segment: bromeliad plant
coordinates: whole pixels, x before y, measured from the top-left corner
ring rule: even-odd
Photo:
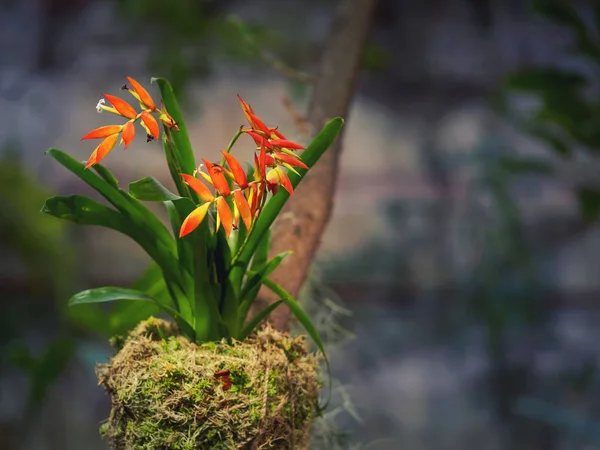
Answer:
[[[104,226],[125,234],[139,244],[153,260],[145,290],[105,287],[80,292],[70,299],[70,305],[116,301],[140,301],[153,303],[174,319],[181,333],[191,341],[198,343],[232,338],[243,341],[279,304],[286,304],[322,352],[323,345],[311,321],[295,300],[280,286],[269,280],[269,276],[289,253],[280,254],[269,260],[270,226],[304,175],[334,141],[343,124],[340,118],[331,119],[306,148],[285,138],[277,128],[268,127],[240,96],[239,101],[249,126],[239,128],[223,152],[223,159],[218,163],[202,159],[203,165],[197,166],[186,128],[170,84],[165,79],[153,79],[160,89],[162,100],[160,110],[148,92],[134,79],[127,77],[129,84],[121,87],[139,102],[140,112],[124,100],[108,94],[96,105],[99,112],[105,111],[127,119],[126,124],[104,126],[87,133],[82,139],[102,139],[86,163],[79,162],[57,149],[49,149],[47,153],[103,196],[113,207],[108,207],[90,198],[77,195],[52,197],[45,202],[42,212],[81,224]],[[166,159],[177,193],[172,192],[151,176],[131,183],[125,191],[110,171],[100,163],[119,142],[127,149],[135,137],[137,121],[145,130],[148,142],[162,139]],[[248,314],[262,284],[273,291],[281,298],[248,321]],[[241,136],[249,136],[253,149],[253,164],[242,165],[232,151]],[[167,228],[142,202],[163,202],[168,212],[172,234]]]

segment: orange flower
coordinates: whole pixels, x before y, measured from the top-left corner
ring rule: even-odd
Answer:
[[[198,227],[204,219],[212,202],[207,202],[202,205],[198,207],[193,211],[189,214],[183,222],[180,230],[179,237],[181,238],[190,233]]]
[[[228,175],[233,179],[240,188],[245,189],[248,185],[247,177],[245,172],[243,168],[236,158],[229,153],[224,151],[221,151],[231,171]]]
[[[128,119],[127,123],[123,125],[110,125],[101,127],[91,131],[81,138],[82,140],[102,138],[107,139],[98,146],[88,161],[86,167],[87,168],[99,162],[113,149],[117,142],[119,132],[125,149],[129,147],[134,138],[136,133],[134,124],[139,120],[147,135],[147,142],[160,138],[160,131],[157,119],[151,114],[156,111],[158,118],[167,128],[179,131],[177,124],[166,110],[163,103],[159,111],[149,93],[135,80],[127,75],[127,79],[133,88],[131,89],[126,85],[121,88],[131,93],[138,101],[142,109],[139,114],[128,102],[110,94],[104,94],[104,98],[99,101],[96,107],[98,112],[107,111]],[[106,105],[107,100],[111,106]]]
[[[198,227],[204,219],[211,204],[215,204],[216,208],[216,229],[218,230],[222,222],[227,236],[229,236],[233,227],[233,218],[231,210],[227,202],[225,197],[231,194],[229,192],[224,196],[215,197],[206,186],[195,177],[187,174],[181,174],[181,176],[188,185],[205,203],[198,207],[188,215],[182,224],[180,231],[179,237],[182,237],[190,233]],[[211,165],[210,168],[215,168],[216,165]],[[225,179],[223,173],[219,174]],[[228,186],[226,180],[225,183]]]
[[[208,173],[208,178],[204,173],[200,172],[201,175],[210,183],[211,183],[220,194],[225,197],[230,195],[230,189],[229,184],[223,173],[223,169],[220,165],[211,163],[205,159],[202,159],[207,169]]]
[[[154,139],[158,139],[160,135],[160,132],[158,124],[155,118],[147,111],[143,111],[140,116],[141,116],[142,124],[146,130],[148,135],[153,137]]]
[[[109,136],[104,139],[95,149],[85,165],[85,169],[98,163],[114,148],[117,142],[118,138],[118,133]]]
[[[127,149],[133,140],[135,136],[135,128],[133,122],[132,123],[131,121],[126,123],[123,127],[121,137],[122,135],[122,140],[125,144],[124,148]]]
[[[156,106],[154,101],[150,95],[141,84],[134,79],[128,76],[126,76],[127,79],[132,86],[132,90],[128,89],[127,85],[123,86],[124,90],[128,90],[139,102],[142,108],[150,111],[156,111]]]
[[[104,94],[104,96],[113,106],[113,108],[107,107],[99,103],[97,107],[99,111],[104,110],[120,115],[129,119],[136,119],[137,113],[134,108],[125,101],[117,97],[108,94]]]
[[[247,230],[250,230],[252,219],[252,215],[251,208],[248,201],[241,190],[239,189],[233,191],[233,197],[236,213],[239,213],[245,225]]]
[[[216,231],[218,231],[221,222],[225,231],[226,235],[228,238],[232,230],[233,224],[233,218],[231,210],[229,206],[225,197],[221,196],[216,198],[215,202],[217,210],[216,225]]]

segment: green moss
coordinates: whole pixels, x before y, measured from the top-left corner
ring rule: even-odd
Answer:
[[[268,447],[281,449],[304,448],[308,441],[308,430],[313,417],[318,389],[316,379],[317,359],[312,355],[308,354],[301,339],[294,339],[270,329],[263,330],[246,342],[193,344],[178,335],[172,324],[153,318],[138,327],[127,339],[119,352],[109,364],[98,367],[99,380],[111,396],[113,405],[110,418],[102,427],[101,433],[107,437],[112,447],[119,450],[156,449],[182,450],[193,449],[236,449]],[[216,372],[227,370],[231,386],[226,390],[223,378],[214,377]]]

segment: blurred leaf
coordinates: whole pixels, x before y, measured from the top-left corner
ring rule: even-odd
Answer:
[[[524,131],[544,142],[559,156],[564,157],[571,156],[572,152],[570,147],[564,138],[554,131],[550,127],[540,123],[531,121],[527,124],[523,123],[521,127]]]
[[[533,9],[544,17],[556,23],[561,24],[569,28],[576,33],[585,33],[586,29],[585,25],[580,18],[573,6],[569,1],[561,0],[533,0]]]
[[[537,68],[529,68],[514,72],[505,78],[504,83],[505,87],[511,90],[533,92],[542,95],[548,95],[559,94],[565,91],[572,91],[580,89],[584,87],[588,84],[588,80],[580,74],[551,67],[539,67]]]
[[[591,188],[579,188],[576,193],[580,208],[582,214],[584,218],[590,222],[596,222],[600,216],[600,190],[595,189]]]
[[[503,169],[515,174],[528,174],[549,175],[554,173],[553,165],[551,163],[537,159],[524,158],[502,157],[499,163]]]
[[[362,60],[363,69],[370,72],[380,72],[388,67],[392,58],[389,51],[385,47],[380,44],[372,42],[368,42],[365,46],[363,54],[363,62]]]
[[[180,199],[180,197],[172,193],[157,180],[153,177],[146,177],[129,184],[129,193],[135,198],[141,201],[156,202],[161,202]]]

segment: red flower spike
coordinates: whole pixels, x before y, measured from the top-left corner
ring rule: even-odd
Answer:
[[[271,133],[270,134],[273,139],[273,136],[277,139],[285,140],[286,139],[277,129],[274,128],[270,129]]]
[[[143,86],[134,79],[128,76],[125,76],[131,85],[134,91],[137,95],[141,103],[147,108],[152,111],[156,110],[156,106],[153,99]]]
[[[213,164],[207,160],[203,159],[203,161],[207,168],[208,174],[215,188],[221,195],[225,197],[230,195],[230,188],[226,178],[225,177],[222,172],[222,168],[216,164]]]
[[[265,157],[265,165],[271,167],[271,166],[275,166],[277,163],[274,157],[268,154]]]
[[[218,218],[223,225],[227,238],[229,236],[232,230],[233,224],[233,218],[231,210],[225,198],[226,197],[218,197],[216,200],[216,204],[217,208]]]
[[[265,179],[266,167],[266,157],[267,159],[266,149],[263,141],[262,145],[261,145],[260,149],[259,158],[258,156],[259,177],[261,180]]]
[[[154,117],[147,111],[143,111],[141,114],[141,120],[146,126],[149,131],[149,134],[155,138],[153,139],[159,139],[160,135],[159,125]]]
[[[280,139],[276,139],[278,140],[272,140],[270,141],[271,145],[278,147],[288,148],[289,149],[302,150],[305,148],[301,145],[288,140]]]
[[[133,123],[134,122],[127,122],[123,127],[122,134],[122,138],[125,145],[124,148],[127,149],[133,140],[135,136],[135,127]]]
[[[222,152],[227,163],[232,172],[233,178],[236,183],[240,188],[245,189],[248,185],[246,173],[241,165],[234,156],[227,152],[223,151]]]
[[[103,126],[91,131],[82,137],[81,140],[92,139],[105,138],[117,134],[121,131],[123,127],[119,125],[109,125],[107,126]]]
[[[250,115],[251,114],[253,114],[253,110],[252,110],[251,106],[246,103],[238,93],[238,99],[241,105],[243,113],[250,125],[253,127],[252,119]]]
[[[207,202],[193,210],[186,218],[182,224],[179,235],[180,238],[190,233],[194,230],[201,224],[205,217],[211,204]]]
[[[184,180],[188,185],[203,201],[207,202],[211,202],[215,199],[213,195],[206,185],[203,184],[200,180],[193,176],[187,174],[181,173],[181,175]]]
[[[135,109],[128,103],[124,100],[112,95],[108,94],[104,94],[104,96],[112,105],[115,109],[120,115],[129,119],[133,119],[137,117],[137,113]]]
[[[268,137],[270,133],[270,129],[266,126],[262,120],[257,117],[252,113],[249,113],[251,120],[252,118],[252,122],[251,124],[253,128],[259,130],[264,133]]]
[[[292,156],[284,153],[277,153],[276,158],[281,162],[289,164],[290,166],[303,168],[304,169],[308,169],[308,166],[300,160],[301,159],[296,156]]]
[[[85,169],[98,163],[114,148],[117,142],[119,134],[114,134],[107,137],[99,144],[90,157],[85,165]]]
[[[238,190],[233,191],[233,197],[236,207],[240,214],[245,225],[247,230],[250,230],[252,219],[252,215],[250,206],[247,200],[242,191],[238,189]]]
[[[257,146],[260,146],[264,144],[265,146],[271,150],[274,150],[273,145],[266,139],[262,136],[252,131],[245,131],[245,133],[249,135],[255,142]]]

